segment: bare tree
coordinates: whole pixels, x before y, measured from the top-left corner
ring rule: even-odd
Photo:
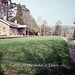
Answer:
[[[44,32],[43,36],[44,35],[45,36],[46,35],[46,31],[47,21],[45,20],[43,20]]]
[[[41,37],[41,32],[42,20],[41,16],[39,16],[38,21],[39,22],[37,22],[40,27],[40,35]]]
[[[66,30],[64,30],[64,37],[66,37]]]
[[[61,35],[61,23],[62,25],[61,21],[58,20],[56,23],[55,31],[55,35]]]

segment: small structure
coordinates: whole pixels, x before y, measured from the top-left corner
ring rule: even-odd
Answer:
[[[30,28],[26,25],[22,25],[12,22],[5,20],[0,19],[0,35],[26,35],[26,28]]]

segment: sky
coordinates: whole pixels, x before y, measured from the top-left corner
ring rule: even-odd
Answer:
[[[45,19],[47,22],[49,27],[50,26],[55,26],[55,24],[59,19],[61,21],[63,26],[74,26],[73,23],[75,20],[75,0],[12,0],[13,2],[20,3],[22,5],[26,5],[26,7],[30,10],[30,14],[31,14],[37,22],[38,19],[40,15],[43,21]]]

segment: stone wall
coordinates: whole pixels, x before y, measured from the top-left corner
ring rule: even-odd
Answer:
[[[4,23],[2,22],[0,22],[0,35],[10,35],[9,31],[10,33],[10,27]]]
[[[10,27],[10,35],[18,35],[18,29],[13,27]]]

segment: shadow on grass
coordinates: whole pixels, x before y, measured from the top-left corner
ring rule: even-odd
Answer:
[[[53,67],[49,68],[42,68],[44,69],[40,68],[39,71],[38,69],[35,75],[75,75],[75,71],[72,69],[68,69],[64,67]]]
[[[2,54],[2,52],[0,52],[0,75],[4,75],[4,71],[1,66]]]

